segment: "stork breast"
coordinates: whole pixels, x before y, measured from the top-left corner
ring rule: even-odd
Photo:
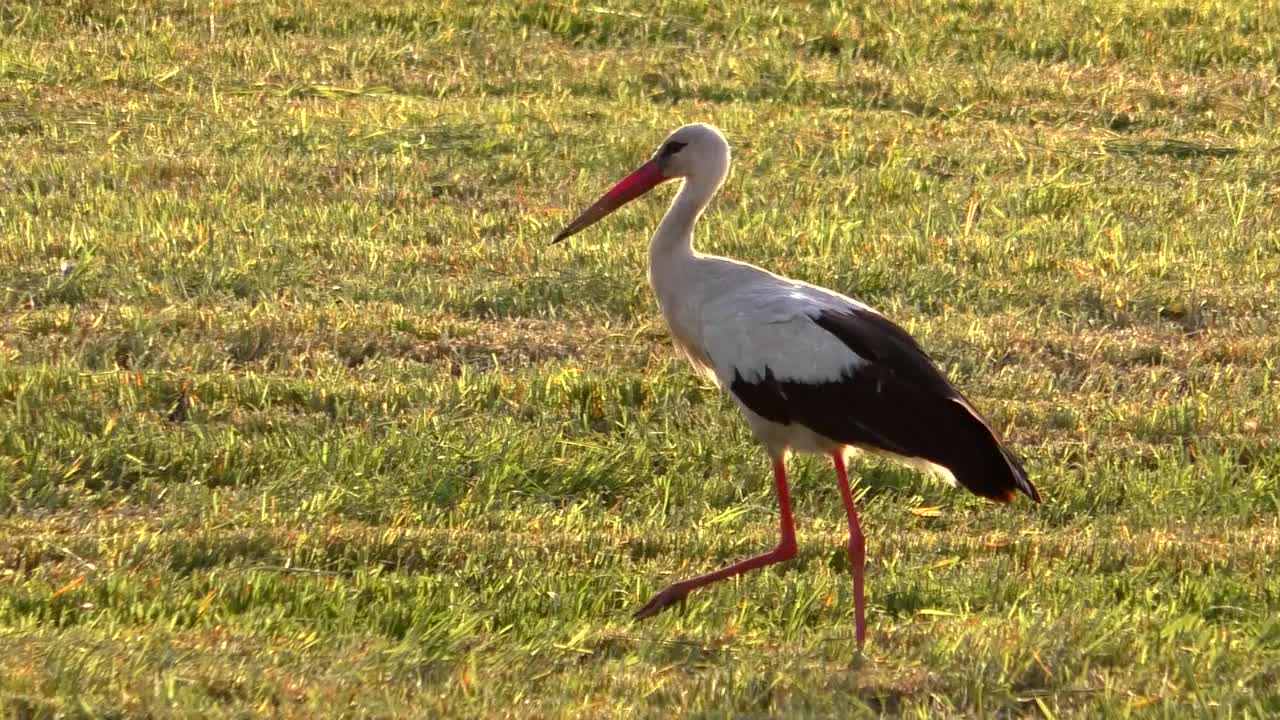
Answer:
[[[716,377],[712,360],[706,351],[688,337],[677,331],[676,327],[672,325],[671,330],[675,347],[685,356],[696,372],[711,380],[716,382]]]

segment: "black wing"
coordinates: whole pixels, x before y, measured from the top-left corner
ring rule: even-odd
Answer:
[[[882,450],[905,457],[923,459],[949,469],[958,482],[977,495],[1008,502],[1019,490],[1039,503],[1040,497],[1017,458],[1007,450],[966,398],[939,372],[925,352],[907,332],[875,312],[852,308],[847,311],[823,310],[810,318],[868,362],[831,381],[807,382],[776,378],[768,368],[760,381],[749,383],[737,374],[730,388],[745,405],[763,417],[782,424],[799,423],[840,443]]]

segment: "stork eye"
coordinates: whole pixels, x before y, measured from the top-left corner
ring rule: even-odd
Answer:
[[[680,151],[688,143],[674,141],[670,141],[664,145],[659,155],[664,158],[670,157]]]

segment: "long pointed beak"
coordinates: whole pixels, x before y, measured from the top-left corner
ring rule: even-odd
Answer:
[[[656,160],[650,160],[620,181],[561,231],[553,240],[552,244],[558,243],[592,225],[629,202],[643,195],[654,187],[671,178],[663,175]]]

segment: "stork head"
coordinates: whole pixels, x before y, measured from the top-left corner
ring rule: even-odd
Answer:
[[[668,136],[649,160],[619,182],[560,232],[552,242],[557,243],[581,231],[665,181],[680,178],[693,182],[705,182],[717,187],[727,173],[730,159],[729,145],[723,134],[716,128],[708,124],[696,123],[681,127]]]

